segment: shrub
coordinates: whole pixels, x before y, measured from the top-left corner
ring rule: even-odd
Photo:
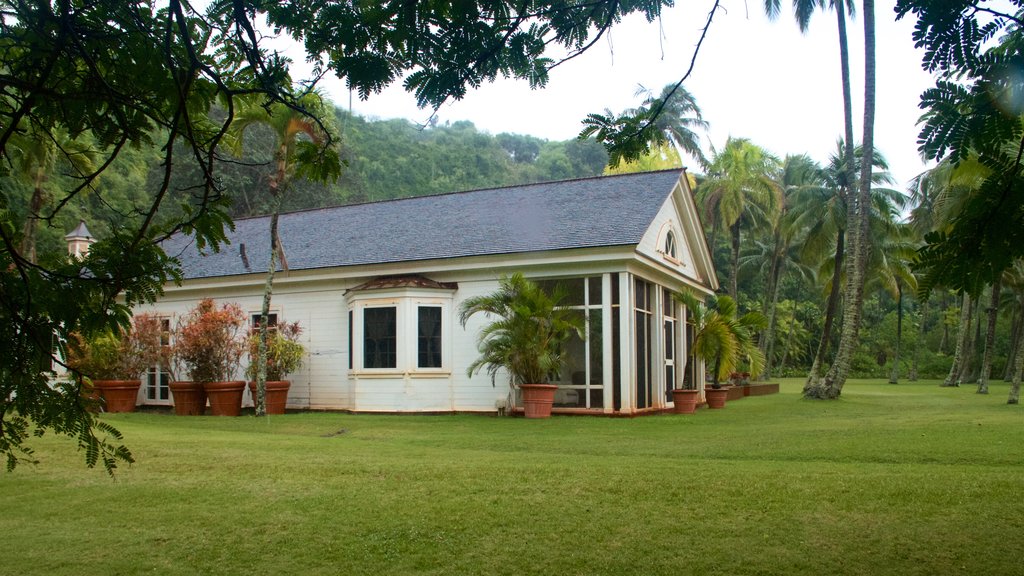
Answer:
[[[304,347],[297,341],[302,331],[298,322],[280,324],[274,329],[269,331],[267,342],[266,377],[268,381],[282,381],[286,375],[294,372],[301,367],[305,352]],[[248,352],[250,361],[246,371],[247,378],[254,381],[257,379],[259,330],[253,329],[248,339]]]
[[[233,379],[238,368],[245,349],[245,343],[242,332],[247,320],[246,315],[237,304],[227,303],[219,307],[210,299],[204,299],[186,316],[181,319],[176,327],[173,354],[176,363],[182,365],[192,381],[204,383],[226,381]]]
[[[75,333],[69,343],[67,365],[75,371],[94,380],[137,380],[150,367],[166,360],[166,352],[160,343],[160,320],[153,314],[142,314],[135,317],[130,328],[120,333],[107,331],[88,337]]]

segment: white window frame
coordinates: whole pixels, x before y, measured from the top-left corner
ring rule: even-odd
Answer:
[[[452,295],[427,295],[418,290],[399,290],[400,294],[386,296],[381,294],[359,293],[350,296],[348,311],[352,313],[349,329],[351,331],[350,376],[383,375],[437,376],[451,374],[452,356]],[[394,307],[396,311],[396,366],[392,368],[364,368],[364,311],[368,308],[380,308]],[[419,341],[418,310],[420,306],[441,308],[441,367],[422,368],[418,366],[418,347]]]

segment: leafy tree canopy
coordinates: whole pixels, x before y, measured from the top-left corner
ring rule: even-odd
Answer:
[[[922,94],[922,128],[919,138],[919,149],[928,159],[950,161],[956,166],[969,158],[987,168],[987,176],[947,228],[928,233],[918,266],[924,277],[919,289],[926,295],[940,284],[977,295],[1024,254],[1024,182],[1020,166],[1024,151],[1024,75],[1024,37],[1021,30],[1023,0],[988,1],[984,0],[900,0],[896,7],[898,18],[912,12],[918,19],[913,36],[918,46],[924,47],[923,69],[938,75],[936,86]]]

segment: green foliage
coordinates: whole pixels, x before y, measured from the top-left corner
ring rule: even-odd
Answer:
[[[565,360],[565,344],[574,332],[583,338],[584,318],[575,310],[559,307],[559,303],[568,295],[563,289],[557,289],[549,296],[540,286],[518,273],[500,279],[498,290],[493,294],[468,298],[460,306],[460,321],[464,328],[470,317],[480,312],[495,318],[482,329],[478,337],[478,349],[480,356],[466,369],[469,377],[483,369],[493,378],[504,369],[510,378],[510,386],[548,383],[551,374],[559,372]]]
[[[1021,155],[1024,148],[1024,79],[1019,72],[1024,66],[1024,32],[1020,29],[1023,1],[935,2],[924,0],[900,0],[895,7],[899,18],[911,13],[917,17],[913,39],[924,48],[923,69],[938,75],[936,86],[922,94],[923,117],[918,149],[930,160],[947,160],[956,166],[974,156],[989,171],[982,183],[945,228],[934,230],[924,237],[928,245],[921,251],[918,268],[924,276],[919,288],[923,296],[942,285],[977,295],[1024,254],[1024,199],[1014,191],[1024,188],[1024,177],[1021,173]]]
[[[707,370],[707,363],[712,365],[711,372],[715,383],[729,378],[730,374],[738,370],[741,366],[749,368],[749,373],[758,374],[764,368],[764,357],[756,345],[756,334],[767,327],[767,320],[761,312],[751,311],[739,316],[735,301],[730,296],[720,295],[710,299],[711,304],[707,305],[692,292],[679,292],[674,294],[675,299],[684,305],[694,325],[695,332],[689,355],[703,360]]]
[[[302,331],[298,322],[292,323],[281,323],[269,332],[266,353],[266,380],[271,381],[277,381],[284,380],[287,375],[296,372],[302,365],[306,351],[298,339]],[[247,349],[250,361],[246,369],[246,377],[253,382],[257,379],[258,366],[257,362],[258,354],[259,330],[253,330],[247,341]]]
[[[163,362],[166,358],[165,349],[161,344],[161,331],[160,320],[154,315],[144,314],[135,317],[130,328],[119,333],[108,331],[86,336],[74,332],[67,348],[67,365],[77,373],[94,380],[138,380],[148,368]]]
[[[650,90],[641,89],[638,94],[646,97],[640,106],[617,115],[609,111],[602,114],[589,114],[583,122],[585,127],[580,134],[581,139],[593,137],[604,144],[609,156],[609,166],[616,167],[623,163],[635,163],[667,146],[678,152],[686,152],[696,159],[703,168],[708,164],[700,144],[700,138],[693,129],[707,131],[708,125],[703,119],[695,98],[680,84],[669,84],[656,98]]]
[[[226,303],[219,306],[211,299],[202,299],[187,315],[180,318],[174,334],[173,359],[177,364],[181,365],[192,381],[203,383],[228,381],[233,379],[245,350],[245,341],[241,335],[247,321],[246,315],[236,303]]]

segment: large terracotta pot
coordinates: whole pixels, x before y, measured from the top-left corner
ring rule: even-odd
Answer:
[[[188,416],[191,415],[203,415],[205,411],[207,400],[206,394],[201,383],[189,381],[172,381],[169,385],[174,403],[175,414]]]
[[[710,388],[705,388],[705,397],[709,408],[716,409],[724,408],[725,406],[729,391],[726,387],[718,389]]]
[[[210,411],[213,416],[240,416],[242,399],[244,391],[246,385],[245,381],[226,381],[222,382],[210,382],[202,384],[210,403]]]
[[[697,403],[699,398],[699,390],[674,389],[672,391],[675,414],[692,414],[695,412]]]
[[[93,380],[93,388],[105,401],[105,411],[110,413],[121,412],[135,412],[138,393],[141,384],[141,380]]]
[[[547,384],[524,384],[520,386],[524,405],[525,418],[546,418],[550,417],[555,394],[558,386]]]
[[[283,381],[267,381],[265,389],[265,403],[266,413],[272,415],[284,414],[286,408],[288,392],[290,388],[290,381],[285,380]],[[250,381],[248,385],[254,404],[257,395],[256,382]]]

